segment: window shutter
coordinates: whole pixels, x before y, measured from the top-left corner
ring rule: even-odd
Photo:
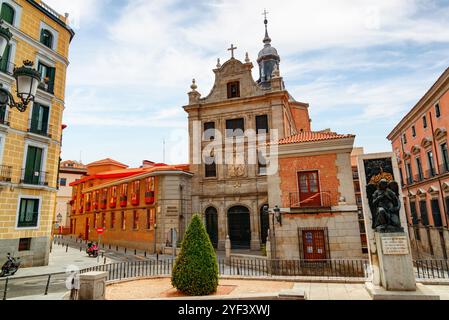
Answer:
[[[14,9],[9,5],[5,3],[3,3],[1,9],[0,18],[4,20],[6,22],[12,25],[13,25],[15,12],[14,13]]]
[[[8,45],[5,50],[5,51],[2,56],[2,58],[0,64],[0,70],[3,72],[7,72],[8,70],[8,66],[10,58],[10,55],[11,45]]]
[[[54,91],[55,72],[55,68],[50,68],[49,66],[47,73],[47,77],[48,75],[49,80],[48,84],[49,92],[53,93]]]

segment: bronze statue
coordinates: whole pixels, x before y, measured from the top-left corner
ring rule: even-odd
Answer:
[[[379,232],[405,232],[401,226],[399,214],[401,206],[401,203],[399,197],[399,189],[398,184],[394,181],[389,182],[385,179],[381,179],[378,183],[376,189],[376,185],[371,183],[367,187],[367,192],[369,200],[369,203],[372,215],[372,228]]]

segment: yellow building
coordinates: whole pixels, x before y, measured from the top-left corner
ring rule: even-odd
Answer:
[[[69,45],[75,33],[67,24],[67,17],[59,14],[39,0],[0,0],[0,15],[4,22],[3,27],[9,28],[12,38],[3,54],[0,64],[0,82],[5,89],[9,90],[16,101],[16,83],[13,74],[14,68],[22,66],[25,59],[34,62],[34,66],[41,74],[41,80],[34,101],[29,104],[25,112],[5,106],[0,107],[0,262],[8,252],[21,259],[23,266],[38,266],[48,264],[48,258],[52,225],[55,220],[56,195],[62,131],[61,124],[64,107],[66,72],[69,63],[68,56]]]

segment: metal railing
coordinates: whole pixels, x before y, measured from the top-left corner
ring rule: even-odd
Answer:
[[[23,184],[33,185],[44,186],[48,186],[48,183],[47,178],[48,174],[47,172],[35,171],[30,171],[26,169],[22,169],[22,173],[20,183]]]
[[[294,192],[289,194],[289,198],[290,208],[331,208],[331,195],[329,191],[321,191],[323,192],[318,192],[306,198],[298,192]]]
[[[54,16],[59,19],[61,19],[61,15],[55,10],[45,3],[41,1],[40,1],[39,5],[45,9],[47,11]]]
[[[449,279],[449,260],[414,260],[414,264],[416,276],[417,279]]]
[[[12,166],[0,165],[0,182],[11,182],[12,178]]]

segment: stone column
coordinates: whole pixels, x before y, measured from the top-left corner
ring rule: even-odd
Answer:
[[[256,251],[260,250],[260,246],[261,240],[260,242],[259,221],[259,214],[258,205],[255,200],[253,203],[251,213],[251,250]]]
[[[231,242],[229,236],[226,236],[225,247],[225,263],[228,264],[230,263],[231,255]]]
[[[218,208],[218,213],[217,211],[218,217],[218,250],[225,250],[225,245],[227,233],[227,214],[225,211],[225,207],[224,209],[222,203]]]
[[[80,286],[78,300],[105,300],[106,281],[108,274],[107,272],[89,272],[80,275]]]

